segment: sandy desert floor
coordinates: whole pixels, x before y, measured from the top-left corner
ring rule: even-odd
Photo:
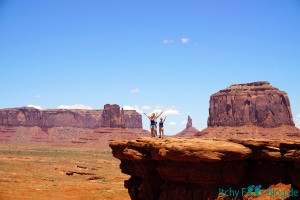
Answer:
[[[130,199],[126,189],[124,187],[124,181],[130,177],[122,174],[119,168],[120,162],[113,157],[109,149],[105,150],[86,148],[65,147],[45,146],[16,146],[0,145],[0,200],[43,200],[47,199],[56,200],[65,200],[70,199],[75,200],[79,199],[85,200],[98,199],[96,200]]]

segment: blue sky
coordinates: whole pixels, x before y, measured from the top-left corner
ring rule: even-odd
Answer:
[[[193,118],[194,126],[199,129],[205,128],[208,115],[209,95],[232,84],[264,80],[270,81],[272,85],[287,92],[290,98],[295,122],[300,126],[300,96],[299,89],[300,55],[300,2],[296,0],[253,0],[161,1],[144,1],[130,0],[126,1],[106,0],[48,0],[43,1],[37,0],[0,0],[0,62],[1,76],[0,87],[1,93],[0,108],[34,105],[44,108],[56,108],[63,105],[68,106],[79,104],[98,109],[107,103],[116,103],[121,106],[132,107],[149,113],[156,109],[168,110],[169,115],[166,124],[167,135],[183,130],[188,113]],[[143,127],[148,129],[149,121],[143,117]]]

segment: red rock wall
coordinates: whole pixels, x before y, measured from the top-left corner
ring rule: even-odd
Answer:
[[[121,128],[142,128],[142,116],[135,111],[128,111],[120,110],[120,107],[117,105],[110,105],[108,104],[104,106],[104,110],[66,110],[62,109],[40,110],[34,108],[26,107],[22,108],[18,108],[0,109],[0,125],[7,126],[36,126],[49,128],[50,127],[62,127],[66,126],[70,127],[87,128],[91,128],[93,129],[102,127]]]
[[[224,189],[232,188],[239,189],[246,188],[251,185],[260,185],[265,191],[276,184],[284,183],[299,191],[300,186],[299,161],[299,154],[300,143],[292,140],[288,141],[272,140],[233,140],[229,141],[223,140],[212,140],[193,138],[194,139],[174,138],[163,139],[145,138],[123,141],[114,141],[110,143],[113,155],[121,161],[120,167],[122,172],[131,176],[129,180],[125,181],[125,187],[127,188],[132,200],[155,200],[159,199],[168,200],[182,200],[237,199],[251,200],[257,197],[253,192],[253,198],[240,193],[237,198],[219,196],[220,187]],[[277,197],[260,197],[256,199],[281,199]],[[299,195],[294,199],[299,199]]]
[[[273,87],[267,82],[253,82],[255,83],[239,84],[233,85],[212,95],[210,98],[210,106],[209,111],[208,126],[237,126],[252,125],[264,127],[277,127],[281,125],[290,125],[294,126],[290,104],[288,96],[286,92],[278,90],[277,88]]]
[[[123,115],[125,126],[125,127],[136,128],[142,128],[142,116],[138,113],[135,111],[126,110],[125,112],[124,110],[124,115]]]
[[[108,104],[104,105],[104,108],[102,116],[102,122],[101,126],[104,127],[108,127],[123,128],[125,127],[124,118],[124,110],[120,110],[120,109],[119,105],[114,104],[110,105],[111,104]]]
[[[1,125],[16,126],[37,126],[40,124],[42,116],[40,110],[33,108],[12,108],[10,109],[1,109],[0,112],[0,123]]]

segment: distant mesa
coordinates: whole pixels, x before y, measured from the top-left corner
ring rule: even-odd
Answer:
[[[192,137],[197,133],[200,131],[198,130],[194,127],[193,128],[192,119],[189,115],[188,117],[186,127],[185,129],[175,135],[175,137]]]
[[[256,82],[241,84],[235,84],[212,95],[211,94],[209,106],[208,128],[207,128],[195,135],[202,137],[225,138],[259,138],[263,137],[280,138],[289,138],[300,137],[300,131],[294,125],[289,99],[287,93],[272,86],[266,81],[259,81],[261,82]]]
[[[55,109],[41,110],[31,107],[16,108],[0,109],[0,143],[29,145],[34,144],[48,145],[65,146],[82,146],[102,148],[108,148],[109,141],[113,140],[134,139],[143,136],[148,136],[149,132],[142,129],[142,116],[134,110],[126,110],[120,109],[119,105],[113,104],[106,104],[102,110],[62,109]]]
[[[120,110],[119,105],[113,104],[105,104],[103,110],[62,109],[55,109],[41,110],[31,107],[0,109],[0,125],[5,126],[36,126],[45,128],[58,127],[66,127],[89,128],[94,129],[102,127],[121,128],[142,128],[142,116],[134,110]]]

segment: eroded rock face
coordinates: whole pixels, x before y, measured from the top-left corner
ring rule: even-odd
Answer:
[[[125,127],[124,118],[124,110],[120,111],[120,107],[119,106],[115,104],[111,105],[110,104],[106,104],[105,106],[104,104],[104,109],[102,115],[102,122],[101,126],[104,127],[114,127],[123,128]]]
[[[188,117],[186,127],[187,129],[191,127],[193,127],[192,120],[192,119],[189,115]]]
[[[289,99],[287,93],[276,88],[270,85],[269,82],[264,81],[262,82],[257,82],[242,84],[236,84],[229,87],[214,94],[210,98],[210,102],[208,123],[208,127],[219,126],[240,126],[251,125],[269,128],[277,127],[283,125],[294,125]]]
[[[94,129],[102,127],[121,128],[142,128],[142,116],[135,111],[120,110],[119,106],[115,104],[111,105],[106,103],[103,110],[73,110],[59,109],[39,110],[35,108],[29,107],[18,108],[0,109],[0,125],[5,126],[35,126],[48,128],[55,127],[68,127],[89,128]]]
[[[212,199],[234,199],[233,197],[221,198],[219,193],[220,189],[227,189],[232,188],[239,189],[246,188],[251,185],[261,185],[261,189],[266,189],[271,187],[288,188],[293,188],[299,191],[300,185],[300,176],[299,172],[300,166],[300,142],[295,141],[265,140],[208,140],[196,138],[191,139],[177,138],[161,139],[139,138],[141,139],[122,141],[114,141],[110,143],[114,157],[120,159],[121,163],[120,167],[123,173],[130,175],[132,177],[124,183],[132,199],[163,200],[180,200],[199,199],[203,200]],[[257,197],[253,190],[252,197],[247,193],[242,195],[240,193],[237,199],[252,199]],[[269,197],[265,199],[279,199]],[[257,199],[264,199],[262,196]]]

